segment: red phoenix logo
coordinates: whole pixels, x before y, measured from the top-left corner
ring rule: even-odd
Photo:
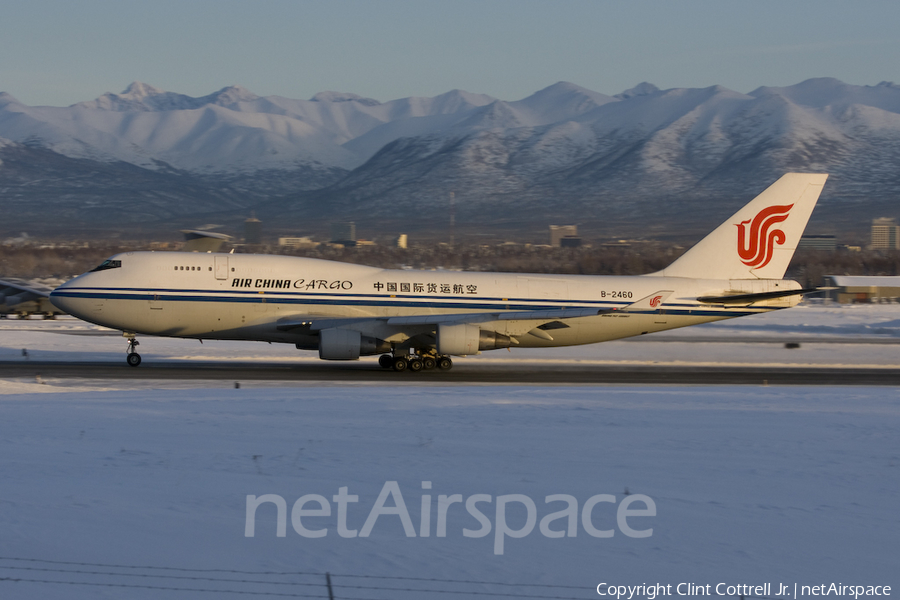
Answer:
[[[650,301],[650,305],[653,309],[654,308],[658,307],[661,301],[662,297],[663,296],[654,296]]]
[[[784,221],[788,218],[792,205],[774,206],[763,209],[753,218],[735,225],[738,229],[737,246],[739,257],[744,264],[755,269],[763,268],[771,261],[775,244],[783,244],[787,238],[781,229],[771,229],[773,225]]]

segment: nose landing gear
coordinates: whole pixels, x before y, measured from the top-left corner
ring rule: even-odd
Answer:
[[[135,348],[140,344],[135,338],[134,335],[128,336],[126,335],[128,338],[127,354],[126,361],[129,366],[136,367],[140,365],[142,360],[140,355],[136,352]]]

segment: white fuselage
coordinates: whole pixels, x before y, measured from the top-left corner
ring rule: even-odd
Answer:
[[[726,306],[698,302],[698,297],[728,293],[759,293],[771,291],[775,285],[799,288],[796,283],[782,280],[713,280],[652,276],[586,276],[492,273],[434,270],[390,270],[316,259],[263,255],[163,252],[128,252],[112,257],[120,266],[87,273],[64,284],[52,293],[52,302],[67,312],[87,321],[135,334],[207,339],[237,339],[292,343],[304,348],[315,342],[302,332],[279,328],[279,323],[304,317],[358,319],[466,313],[489,313],[577,308],[621,309],[659,290],[674,290],[660,307],[634,312],[610,312],[567,320],[567,326],[553,331],[552,340],[531,335],[517,336],[519,347],[562,346],[593,343],[793,306],[800,300],[798,296],[761,301],[748,306]],[[404,330],[384,324],[370,334],[391,341],[402,341]]]

